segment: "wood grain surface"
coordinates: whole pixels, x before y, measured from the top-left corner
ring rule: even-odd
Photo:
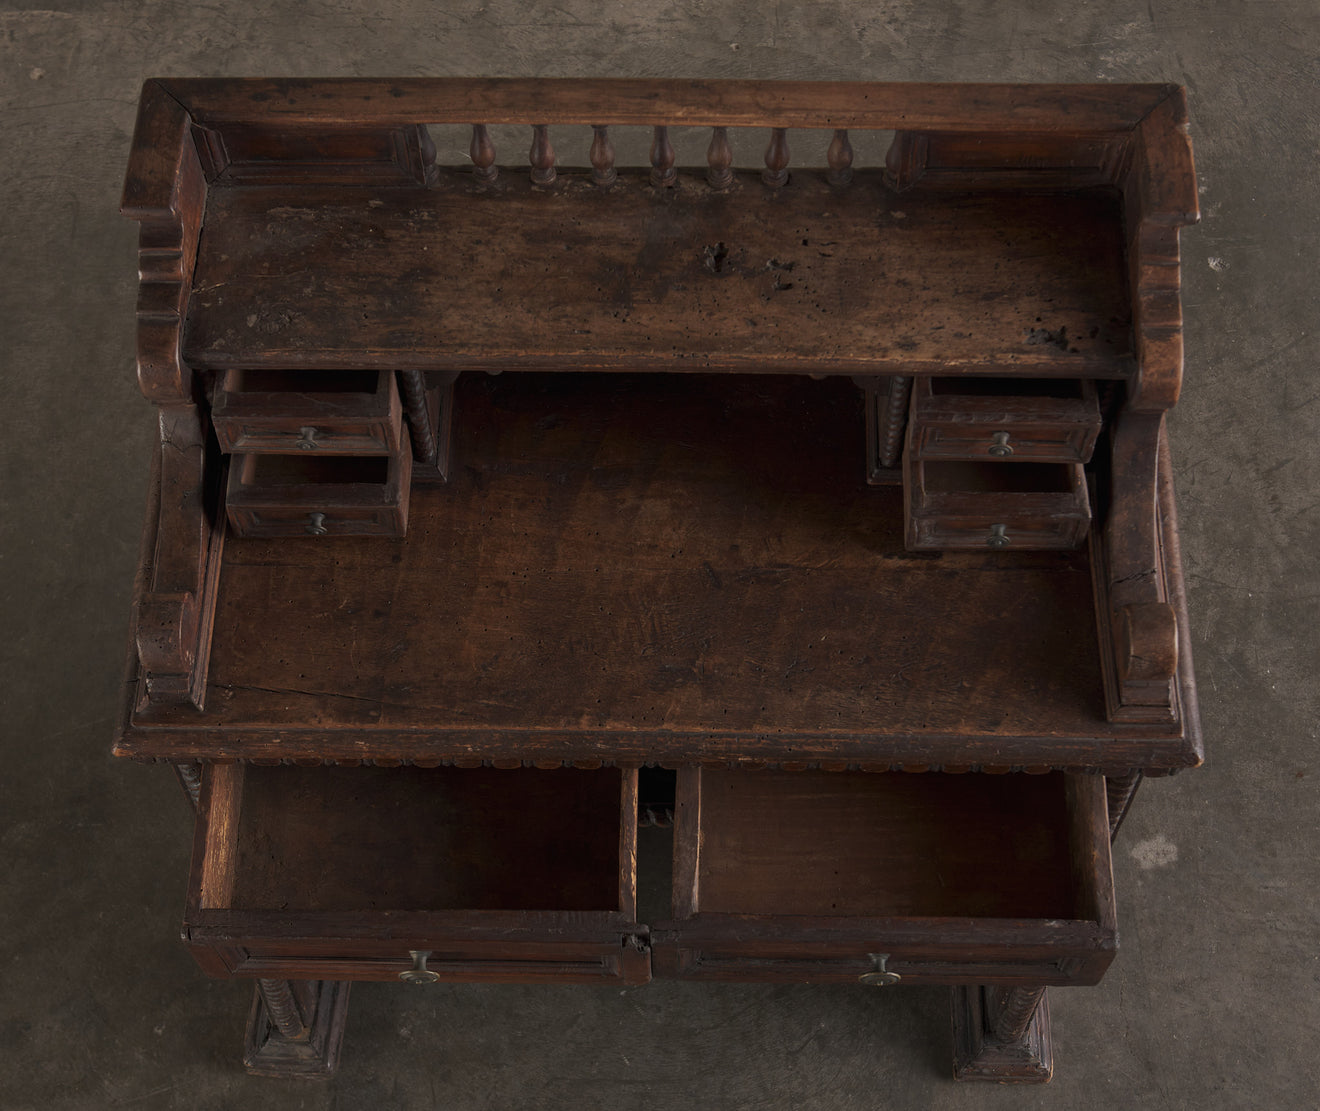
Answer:
[[[582,369],[844,373],[960,373],[1124,377],[1135,369],[1118,194],[1108,189],[1061,193],[917,191],[897,197],[874,171],[857,171],[847,187],[830,186],[823,171],[794,171],[790,184],[776,190],[743,173],[728,190],[713,190],[701,175],[680,173],[675,189],[653,188],[643,173],[621,172],[610,191],[600,191],[587,171],[561,172],[553,188],[533,187],[525,174],[501,174],[498,186],[479,186],[471,173],[442,173],[435,188],[215,187],[210,191],[185,339],[186,358],[194,368]]]
[[[705,759],[1176,767],[1197,760],[1192,743],[1174,726],[1123,727],[1105,721],[1087,552],[915,554],[904,550],[900,491],[866,485],[862,393],[849,382],[780,376],[548,375],[465,376],[458,382],[455,463],[448,487],[417,486],[406,539],[230,540],[217,600],[207,711],[145,708],[121,737],[119,752],[139,756],[367,759],[493,759],[680,762]]]

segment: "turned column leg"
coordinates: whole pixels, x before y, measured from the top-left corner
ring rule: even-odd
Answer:
[[[955,1079],[1026,1083],[1048,1082],[1052,1074],[1052,1052],[1046,989],[1023,987],[1007,988],[973,985],[953,988],[954,1069]]]
[[[1116,837],[1119,829],[1129,810],[1143,778],[1143,773],[1139,770],[1133,770],[1124,775],[1106,777],[1106,789],[1108,809],[1110,837],[1112,842]]]
[[[181,762],[173,765],[175,771],[180,783],[184,789],[194,810],[196,810],[199,804],[201,785],[201,765],[193,762]]]
[[[257,979],[245,1042],[244,1064],[247,1071],[259,1075],[276,1077],[321,1078],[331,1076],[337,1067],[347,1011],[350,982],[326,981],[293,981],[278,979]]]

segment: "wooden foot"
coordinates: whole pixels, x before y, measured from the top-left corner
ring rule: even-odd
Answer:
[[[261,979],[257,983],[246,1035],[244,1065],[248,1072],[267,1077],[316,1079],[330,1077],[337,1068],[346,1017],[350,983],[335,981],[296,981]]]
[[[957,1080],[986,1080],[1007,1083],[1044,1083],[1050,1080],[1052,1073],[1052,1054],[1047,996],[1044,988],[1024,988],[1004,989],[974,985],[953,987],[952,1004],[954,1036],[954,1075]]]

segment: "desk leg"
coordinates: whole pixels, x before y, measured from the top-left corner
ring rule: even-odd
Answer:
[[[1142,782],[1143,774],[1140,770],[1133,770],[1124,775],[1116,776],[1106,776],[1106,790],[1111,841],[1115,840],[1120,827],[1130,808],[1138,788]]]
[[[287,1078],[327,1078],[336,1071],[345,1024],[350,983],[334,981],[300,981],[258,979],[245,1040],[244,1065],[248,1072],[263,1076]]]
[[[952,1001],[954,1036],[954,1073],[957,1080],[988,1080],[1009,1083],[1044,1083],[1052,1076],[1052,1051],[1046,988],[1001,988],[973,985],[954,987]]]

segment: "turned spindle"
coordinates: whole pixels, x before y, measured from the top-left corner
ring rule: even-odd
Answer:
[[[293,1040],[304,1039],[307,1034],[307,1028],[293,994],[289,980],[259,978],[258,987],[272,1023],[283,1037]]]
[[[658,188],[673,186],[676,181],[675,152],[668,135],[668,126],[654,126],[653,138],[650,153],[651,168],[650,179],[651,185]]]
[[[765,153],[765,169],[762,173],[762,180],[769,186],[783,186],[788,180],[789,149],[787,141],[787,128],[772,128],[769,144]]]
[[[712,128],[712,136],[707,152],[707,160],[708,164],[707,179],[710,186],[717,189],[729,188],[733,181],[733,172],[732,168],[733,154],[727,135],[727,127],[720,126]]]
[[[1017,987],[992,989],[986,993],[995,1000],[996,1012],[988,1017],[988,1032],[997,1040],[1004,1042],[1020,1041],[1024,1036],[1037,1007],[1045,992],[1044,988]]]
[[[530,151],[531,179],[534,185],[551,185],[557,177],[555,166],[555,153],[548,136],[548,125],[534,125],[532,146]]]
[[[836,129],[827,151],[828,174],[827,178],[830,185],[846,185],[852,178],[853,152],[846,129]]]
[[[592,179],[597,186],[608,187],[617,180],[617,173],[614,165],[615,157],[614,147],[608,133],[608,125],[593,125],[593,139],[590,150],[590,160],[592,164]]]
[[[477,180],[483,182],[494,181],[499,171],[495,165],[496,151],[485,124],[473,124],[472,129],[472,139],[470,149],[470,155],[474,168],[474,175]]]

